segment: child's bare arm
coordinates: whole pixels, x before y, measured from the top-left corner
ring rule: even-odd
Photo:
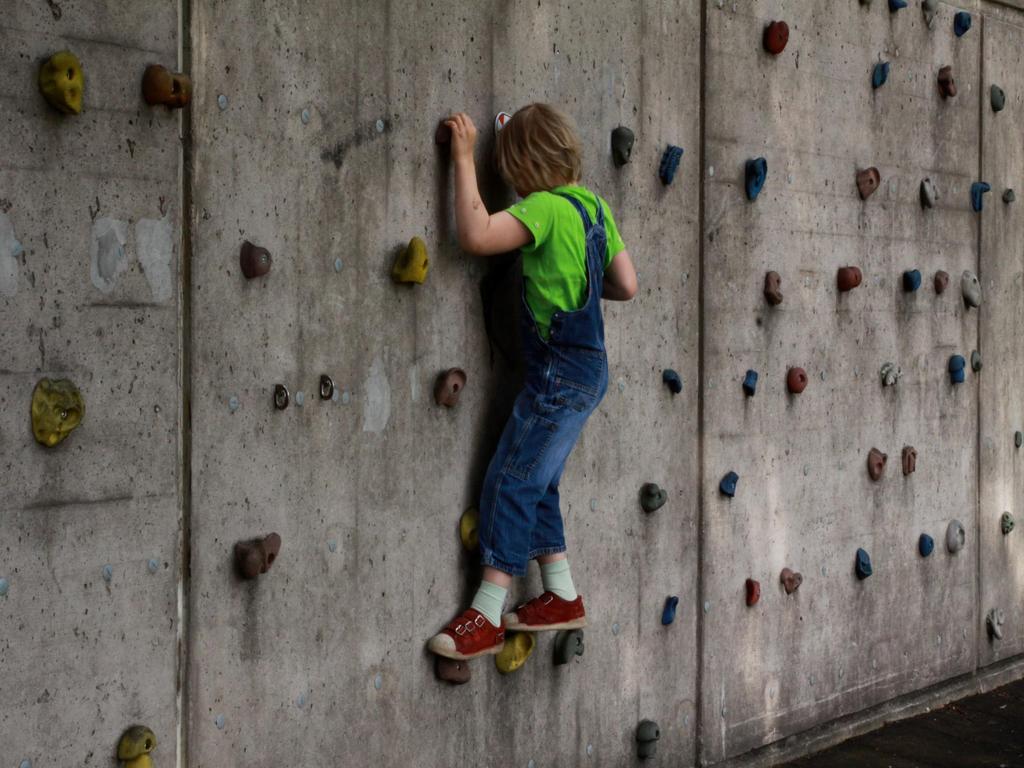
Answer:
[[[482,202],[478,187],[473,152],[476,135],[476,128],[466,113],[457,113],[445,122],[452,131],[452,155],[455,168],[455,211],[459,243],[461,248],[472,255],[483,256],[504,253],[515,250],[531,242],[532,236],[528,229],[514,217],[504,211],[490,215]]]
[[[633,298],[638,288],[637,276],[628,251],[622,249],[613,259],[604,272],[602,298],[614,301],[627,301]]]

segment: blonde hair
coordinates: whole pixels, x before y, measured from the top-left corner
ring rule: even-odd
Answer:
[[[496,136],[496,160],[499,172],[522,196],[538,191],[546,191],[558,186],[574,183],[580,179],[582,167],[582,146],[571,120],[564,112],[548,104],[534,103],[519,109]]]

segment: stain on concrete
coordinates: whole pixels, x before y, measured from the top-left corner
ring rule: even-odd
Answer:
[[[18,259],[24,252],[22,244],[17,240],[12,222],[6,212],[1,212],[0,217],[0,296],[9,297],[16,295],[18,287]]]
[[[127,240],[128,222],[105,217],[95,219],[92,230],[90,247],[91,265],[91,279],[94,286],[103,293],[110,293],[114,288],[118,278],[129,268],[129,258],[124,246]]]
[[[171,298],[173,291],[173,285],[171,268],[174,246],[174,234],[172,220],[166,215],[159,219],[140,219],[135,226],[136,247],[138,252],[138,257],[152,292],[153,300],[157,302],[164,302]]]
[[[336,169],[340,170],[348,152],[389,132],[394,128],[391,119],[383,119],[361,127],[346,138],[338,142],[332,147],[324,149],[321,154],[321,160],[332,162]]]
[[[384,368],[383,362],[379,357],[374,359],[364,385],[365,395],[363,402],[363,432],[382,432],[386,427],[390,418],[391,398],[390,386]]]

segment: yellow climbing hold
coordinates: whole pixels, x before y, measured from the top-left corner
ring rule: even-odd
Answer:
[[[495,657],[495,664],[500,673],[507,674],[514,672],[524,665],[536,646],[536,639],[534,633],[526,632],[510,633],[506,636],[503,649]]]
[[[392,279],[397,283],[413,283],[422,284],[426,280],[429,264],[429,260],[425,242],[418,237],[413,237],[406,248],[398,255],[392,270]]]
[[[78,58],[69,51],[62,51],[55,54],[41,66],[38,78],[39,89],[50,105],[67,114],[79,114],[82,109],[84,86],[84,74]]]
[[[53,447],[65,439],[81,422],[85,410],[84,401],[77,387],[69,380],[52,380],[43,377],[35,386],[31,403],[31,414],[33,433],[37,442],[47,447]]]
[[[473,551],[477,549],[478,545],[478,512],[476,508],[469,508],[461,515],[459,530],[461,541],[466,550]]]
[[[152,730],[145,726],[135,725],[126,730],[119,741],[117,751],[117,758],[122,762],[123,768],[152,768],[152,761],[149,754],[157,746],[156,737]]]

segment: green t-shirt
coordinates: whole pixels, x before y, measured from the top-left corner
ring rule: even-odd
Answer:
[[[533,242],[522,247],[525,298],[542,336],[548,338],[552,315],[558,310],[570,311],[581,308],[586,301],[587,287],[586,245],[583,224],[576,207],[556,193],[563,193],[578,199],[590,215],[592,222],[596,223],[596,196],[583,186],[560,186],[551,191],[536,192],[508,208],[508,212],[525,225],[533,236]],[[601,199],[607,239],[607,254],[604,263],[605,269],[625,247],[607,204]]]

